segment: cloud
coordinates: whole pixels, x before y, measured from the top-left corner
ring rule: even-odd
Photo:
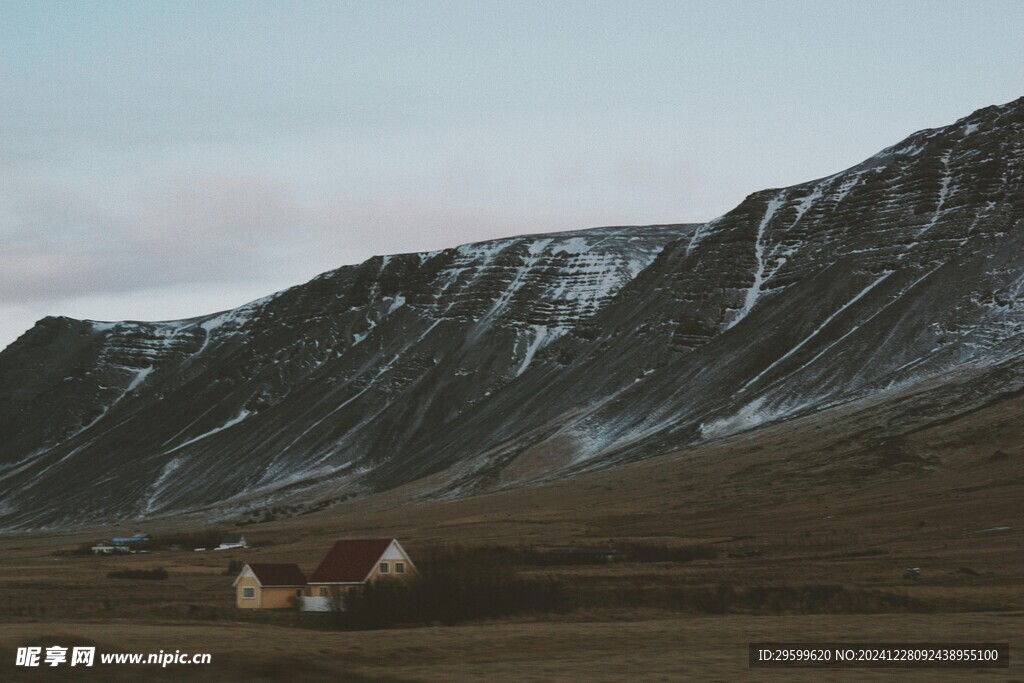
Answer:
[[[517,230],[516,217],[416,195],[380,195],[357,198],[324,196],[302,197],[288,185],[263,178],[209,175],[170,181],[157,188],[136,193],[110,192],[88,196],[80,189],[52,184],[18,184],[17,192],[8,192],[0,201],[0,301],[8,303],[61,299],[98,293],[115,293],[180,284],[258,279],[291,273],[303,278],[378,254],[448,247],[461,242],[501,236]]]
[[[284,192],[265,182],[212,177],[189,183],[173,182],[156,191],[127,197],[118,192],[97,193],[88,197],[80,187],[25,182],[15,183],[0,201],[0,298],[6,302],[61,298],[98,292],[116,292],[188,282],[229,280],[250,273],[263,244],[286,239],[293,210]]]
[[[1,347],[24,329],[24,322],[55,314],[106,320],[190,317],[210,313],[312,278],[320,273],[376,255],[431,250],[511,235],[611,225],[680,220],[679,202],[688,195],[698,205],[706,199],[690,180],[686,164],[667,151],[658,155],[615,149],[585,150],[575,143],[554,159],[548,157],[553,131],[511,144],[489,129],[460,135],[418,136],[411,133],[376,139],[337,136],[235,147],[181,146],[69,156],[68,163],[0,163],[0,310],[11,314],[0,334]],[[215,292],[246,292],[245,296],[218,296]],[[151,302],[149,313],[132,302]]]
[[[448,202],[424,192],[305,193],[290,185],[261,177],[209,174],[169,180],[141,190],[125,187],[90,190],[79,184],[20,179],[0,186],[0,349],[39,319],[50,314],[106,320],[192,317],[217,311],[304,281],[320,273],[379,254],[440,249],[462,243],[552,227],[535,223],[521,212],[484,209],[470,203]]]

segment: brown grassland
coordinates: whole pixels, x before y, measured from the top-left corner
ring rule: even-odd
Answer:
[[[268,681],[345,680],[424,681],[473,680],[889,680],[1024,680],[1019,654],[1024,643],[1024,396],[1008,396],[958,418],[905,423],[886,405],[865,404],[803,418],[681,452],[544,485],[489,493],[452,501],[415,502],[421,489],[415,485],[311,514],[238,527],[257,548],[220,552],[176,550],[108,557],[62,554],[115,530],[11,536],[0,539],[0,680],[121,680]],[[397,536],[415,561],[448,544],[468,549],[500,546],[522,551],[555,546],[651,546],[712,548],[708,556],[684,561],[629,561],[573,566],[517,565],[518,576],[549,578],[562,586],[566,602],[557,610],[447,625],[410,624],[382,630],[337,630],[326,615],[235,610],[228,561],[295,561],[309,573],[336,537]],[[1010,642],[1011,669],[749,669],[746,661],[749,641]],[[13,667],[17,645],[94,644],[102,652],[210,652],[210,666],[132,666],[36,670]],[[198,519],[174,519],[144,525],[155,536],[202,530]],[[113,579],[108,572],[159,567],[168,571],[167,580]],[[905,567],[921,567],[919,582],[902,578]]]

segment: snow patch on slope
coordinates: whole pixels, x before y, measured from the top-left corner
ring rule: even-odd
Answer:
[[[131,392],[138,388],[155,369],[151,366],[140,368],[131,368],[120,366],[116,366],[120,369],[135,373],[129,383],[113,401],[107,405],[103,407],[100,414],[86,425],[64,438],[64,442],[90,429],[106,416],[112,408],[118,404]]]
[[[164,453],[169,454],[199,441],[207,438],[232,427],[242,422],[252,414],[249,410],[243,409],[235,417],[230,419],[222,425],[200,435],[188,440],[177,446]]]
[[[184,462],[184,458],[176,457],[167,462],[154,482],[149,488],[148,494],[143,507],[143,514],[149,514],[156,510],[156,503],[164,487],[165,483],[168,479]]]
[[[945,204],[950,193],[951,179],[949,165],[949,161],[951,152],[946,152],[941,158],[944,169],[943,177],[940,189],[935,211],[929,222],[916,233],[915,239],[920,237],[925,233],[935,226],[945,210]]]
[[[743,306],[727,327],[731,328],[748,315],[755,305],[759,297],[764,280],[765,267],[764,248],[764,237],[767,226],[776,212],[783,205],[783,193],[780,192],[768,202],[764,215],[758,226],[755,244],[755,255],[756,265],[753,283],[747,291]]]
[[[125,393],[131,392],[140,386],[155,369],[151,366],[143,368],[135,370],[135,375],[125,390]]]
[[[761,397],[742,407],[739,411],[732,415],[706,423],[702,423],[699,427],[702,438],[707,439],[719,438],[754,428],[770,421],[776,417],[763,410],[765,398]]]
[[[562,253],[573,255],[584,253],[589,250],[590,246],[589,242],[585,238],[579,237],[575,237],[558,243],[553,246],[550,253],[554,255]]]
[[[527,348],[522,362],[515,374],[516,377],[520,376],[529,366],[537,350],[543,345],[548,334],[548,327],[544,325],[530,325],[534,332],[534,337]]]
[[[406,301],[405,297],[401,293],[395,296],[388,309],[386,315],[390,315],[396,311],[400,308],[405,305]]]
[[[834,312],[806,337],[744,385],[740,391],[745,391],[774,368],[792,356],[821,332],[833,321],[867,294],[879,284],[890,276],[895,271],[888,271],[872,282],[849,301]]]

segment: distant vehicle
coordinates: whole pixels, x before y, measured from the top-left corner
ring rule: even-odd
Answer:
[[[914,567],[916,568],[906,568],[903,572],[903,579],[918,581],[921,577],[921,572],[920,568]]]

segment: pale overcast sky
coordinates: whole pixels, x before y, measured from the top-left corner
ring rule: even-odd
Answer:
[[[758,189],[788,185],[837,172],[922,128],[943,125],[980,108],[1024,95],[1024,2],[825,2],[769,1],[471,2],[9,2],[0,0],[0,349],[46,314],[108,320],[189,317],[224,309],[376,254],[433,249],[512,234],[610,225],[705,221],[721,214]]]

